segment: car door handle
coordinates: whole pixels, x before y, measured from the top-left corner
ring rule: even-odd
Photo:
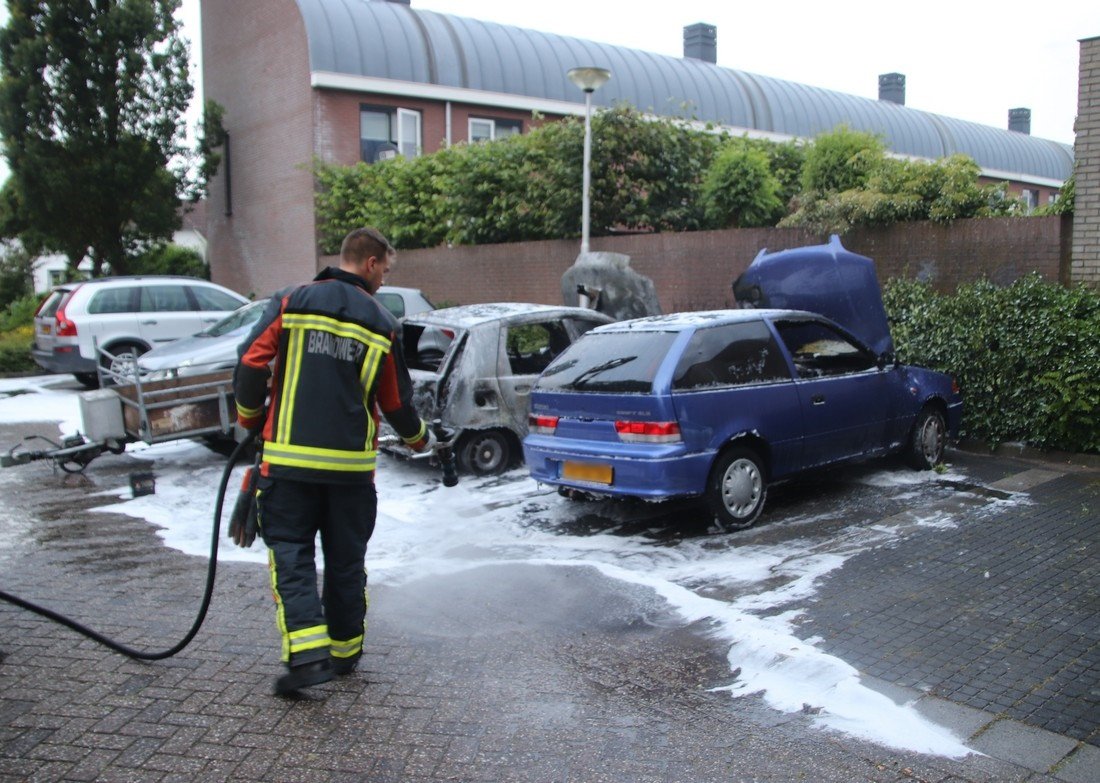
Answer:
[[[156,325],[158,322],[155,320],[144,320],[140,322],[143,325]]]
[[[814,395],[811,399],[812,404],[816,406],[824,405],[826,400],[824,395]]]

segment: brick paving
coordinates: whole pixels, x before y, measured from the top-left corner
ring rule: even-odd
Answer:
[[[1087,781],[1100,767],[1086,742],[1054,735],[1053,762],[1037,766],[1001,753],[955,760],[899,752],[812,727],[810,715],[777,713],[754,696],[734,700],[710,689],[730,681],[725,648],[695,629],[655,625],[664,608],[650,592],[613,582],[588,569],[497,566],[373,590],[367,652],[360,672],[291,701],[270,696],[277,644],[263,568],[253,564],[221,564],[209,617],[193,644],[172,659],[148,663],[129,660],[40,617],[0,602],[0,783],[71,781],[135,782],[230,781],[279,783],[357,781],[594,781],[706,783],[710,781]],[[1039,485],[1011,528],[1032,523],[1032,535],[1006,536],[1005,514],[975,519],[946,534],[909,536],[897,547],[857,556],[826,583],[811,619],[838,655],[889,683],[934,688],[948,708],[1011,697],[1003,713],[1050,727],[1058,714],[1085,732],[1084,703],[1096,697],[1095,544],[1096,474],[1081,473]],[[162,649],[187,631],[201,593],[205,563],[164,547],[148,522],[87,510],[106,502],[96,486],[28,466],[1,473],[0,588],[53,608],[139,649]],[[991,649],[1018,666],[1017,648],[1026,655],[1027,674],[1038,688],[1003,677],[982,657]],[[108,486],[133,467],[122,458],[96,463],[95,474]],[[989,740],[1020,748],[1010,723],[989,730]],[[843,601],[851,619],[843,622],[819,609]],[[1054,628],[1062,630],[1058,653],[1040,657]],[[934,595],[965,596],[948,612]],[[982,668],[990,685],[964,693],[967,678],[979,683]],[[1051,594],[1047,613],[1033,601],[1035,590]],[[860,601],[844,594],[847,587],[862,587]],[[957,574],[981,567],[981,581]],[[896,619],[894,630],[874,626]],[[1056,561],[1044,570],[1040,556]]]
[[[1100,538],[1100,479],[1095,472],[1068,474],[1032,488],[1029,502],[1006,509],[973,509],[955,529],[920,534],[903,547],[878,549],[854,557],[824,585],[801,631],[826,638],[822,647],[873,676],[1100,746],[1100,564],[1096,548]]]

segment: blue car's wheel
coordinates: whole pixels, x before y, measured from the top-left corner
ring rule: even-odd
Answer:
[[[931,469],[942,460],[947,440],[947,426],[942,412],[936,407],[926,407],[921,411],[911,431],[905,454],[907,463],[916,470],[924,470]]]
[[[718,527],[727,532],[745,529],[753,525],[762,511],[767,493],[767,482],[763,462],[755,451],[742,447],[735,447],[723,453],[716,462],[708,483],[706,499]]]

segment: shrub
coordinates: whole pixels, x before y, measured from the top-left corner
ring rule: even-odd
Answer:
[[[31,327],[33,320],[33,316],[41,300],[36,296],[31,295],[22,297],[11,302],[0,311],[0,333],[11,331],[21,326]]]
[[[33,338],[33,315],[39,303],[39,299],[34,296],[26,296],[12,302],[0,312],[0,373],[28,372],[36,370],[37,366],[30,356],[30,349]]]
[[[884,158],[867,175],[861,186],[838,192],[805,191],[796,198],[797,210],[782,221],[784,225],[806,226],[823,233],[843,233],[856,225],[887,225],[904,221],[927,220],[944,223],[962,218],[999,216],[1020,213],[1022,203],[1008,196],[1006,183],[982,185],[980,181],[981,170],[972,159],[960,154],[934,161],[912,161]]]
[[[855,189],[863,187],[871,173],[878,169],[885,157],[885,144],[880,138],[870,133],[854,131],[843,125],[830,132],[817,136],[805,152],[805,158],[802,168],[802,186],[804,190],[825,194]]]
[[[1033,214],[1038,215],[1060,215],[1073,214],[1075,209],[1075,175],[1072,175],[1069,179],[1064,182],[1060,189],[1058,194],[1053,202],[1047,205],[1044,205],[1036,209]]]
[[[576,237],[581,231],[583,124],[575,119],[544,124],[524,134],[493,141],[459,145],[409,160],[399,158],[371,165],[339,166],[314,161],[314,174],[318,184],[315,202],[322,251],[333,254],[349,229],[366,224],[378,227],[399,248],[433,247],[443,243],[468,245]],[[703,175],[722,140],[712,133],[685,128],[669,119],[652,120],[625,106],[594,115],[591,172],[591,235],[602,236],[617,230],[676,231],[700,229],[703,219],[699,190]]]
[[[720,151],[705,176],[701,187],[707,225],[713,228],[772,226],[782,216],[785,204],[779,197],[781,184],[771,169],[769,157],[763,150],[747,144],[742,140],[733,140]]]
[[[939,295],[925,284],[908,280],[890,280],[883,289],[899,358],[904,362],[931,367],[952,374],[963,388],[965,435],[995,444],[1015,440],[1039,447],[1081,452],[1100,452],[1100,293],[1082,286],[1067,289],[1032,274],[1005,288],[984,281],[961,286],[954,295]]]
[[[38,367],[30,357],[30,349],[33,337],[33,326],[21,326],[13,330],[0,333],[0,373],[30,372]]]

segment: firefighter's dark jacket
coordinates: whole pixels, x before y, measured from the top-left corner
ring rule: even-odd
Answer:
[[[412,385],[401,348],[400,328],[394,316],[370,295],[361,277],[329,266],[310,283],[276,294],[242,346],[233,382],[239,423],[249,430],[263,424],[263,475],[331,483],[371,481],[376,461],[379,408],[404,442],[414,445],[428,434],[412,403]]]

